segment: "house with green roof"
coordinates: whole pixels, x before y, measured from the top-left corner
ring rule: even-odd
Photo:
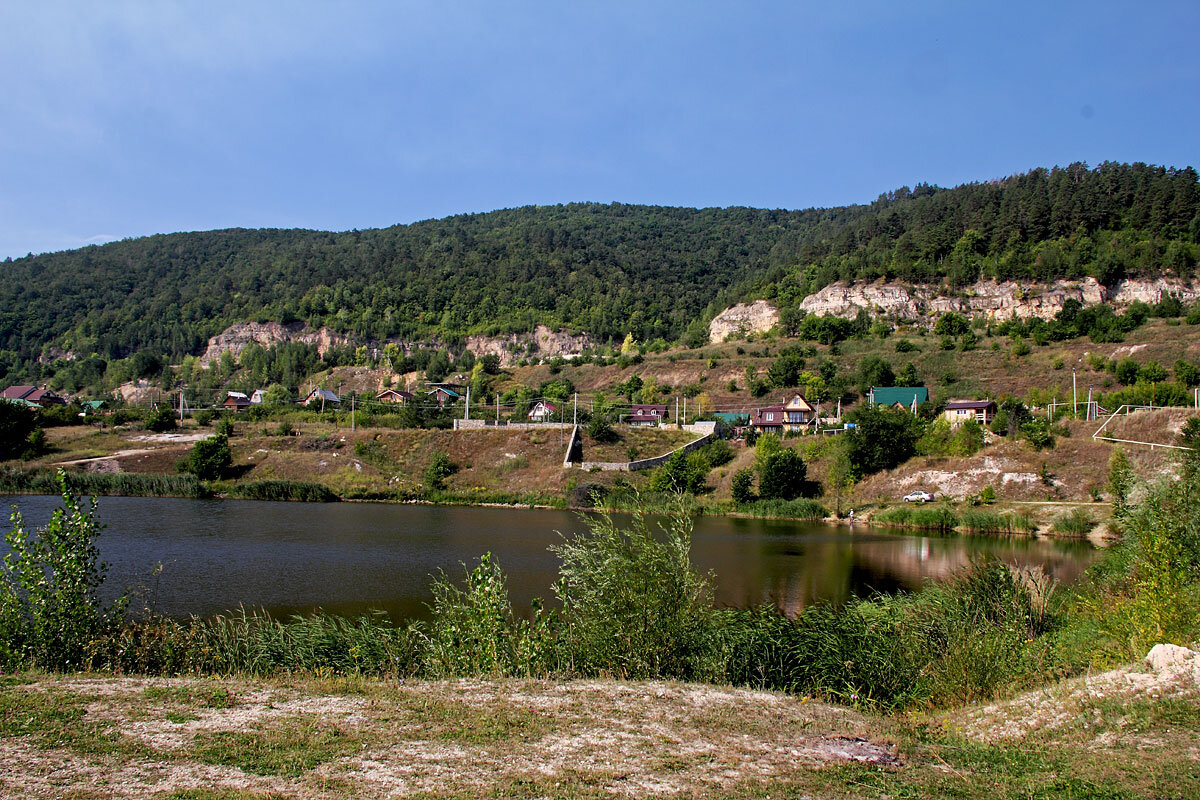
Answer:
[[[916,407],[930,400],[927,387],[873,387],[868,394],[868,402],[877,405],[882,405],[892,407],[897,406],[909,411],[915,411]]]

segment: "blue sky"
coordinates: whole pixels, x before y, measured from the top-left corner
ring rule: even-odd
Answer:
[[[365,228],[513,206],[578,201],[797,208],[870,201],[885,190],[922,181],[950,185],[1075,161],[1143,161],[1174,166],[1196,165],[1200,128],[1200,3],[729,2],[723,3],[344,2],[42,3],[0,5],[0,258],[154,233],[232,227]]]

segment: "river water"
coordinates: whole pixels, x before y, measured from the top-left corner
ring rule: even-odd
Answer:
[[[520,611],[537,595],[550,599],[559,561],[548,547],[585,527],[577,513],[554,510],[423,506],[358,503],[311,504],[247,501],[111,497],[99,500],[99,517],[106,526],[98,541],[102,558],[111,565],[105,592],[110,596],[127,587],[139,587],[138,602],[169,616],[209,615],[243,606],[281,614],[309,612],[318,608],[347,616],[379,608],[395,619],[426,615],[431,575],[442,569],[456,579],[489,550],[508,575],[511,599]],[[1064,582],[1074,581],[1096,552],[1088,544],[1011,538],[916,535],[818,523],[703,517],[695,519],[692,557],[697,567],[715,572],[717,603],[738,608],[771,602],[792,615],[816,600],[841,601],[852,595],[917,588],[925,580],[946,578],[977,554],[991,553],[1012,563],[1041,565]],[[0,503],[19,506],[30,524],[43,524],[60,501],[55,496],[0,497]]]

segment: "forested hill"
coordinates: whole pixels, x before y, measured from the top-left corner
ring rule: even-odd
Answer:
[[[793,299],[837,279],[889,277],[914,282],[969,283],[981,277],[1042,279],[1093,275],[1107,283],[1125,275],[1195,272],[1200,240],[1200,187],[1195,170],[1106,163],[1092,169],[1080,164],[948,189],[925,185],[888,192],[869,204],[821,210],[698,209],[588,204],[525,208],[459,216],[384,229],[335,233],[300,230],[228,230],[155,236],[14,260],[0,265],[0,374],[31,376],[46,344],[112,360],[142,350],[173,360],[200,350],[207,338],[239,319],[301,320],[373,339],[529,330],[536,323],[585,330],[601,337],[677,338],[734,299],[754,294]]]

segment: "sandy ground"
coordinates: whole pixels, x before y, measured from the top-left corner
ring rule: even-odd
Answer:
[[[571,782],[617,796],[693,795],[841,763],[871,764],[897,769],[902,763],[893,744],[857,712],[779,694],[666,683],[479,681],[330,687],[332,691],[315,691],[305,684],[220,682],[187,679],[51,678],[4,688],[8,706],[59,707],[69,699],[83,711],[73,729],[91,728],[95,738],[72,742],[70,732],[0,738],[0,796],[60,797],[69,792],[128,798],[157,797],[188,789],[216,788],[308,798],[348,796],[370,798],[436,794],[450,787],[467,795],[509,794],[515,786]],[[225,699],[214,705],[205,701],[218,686]]]

